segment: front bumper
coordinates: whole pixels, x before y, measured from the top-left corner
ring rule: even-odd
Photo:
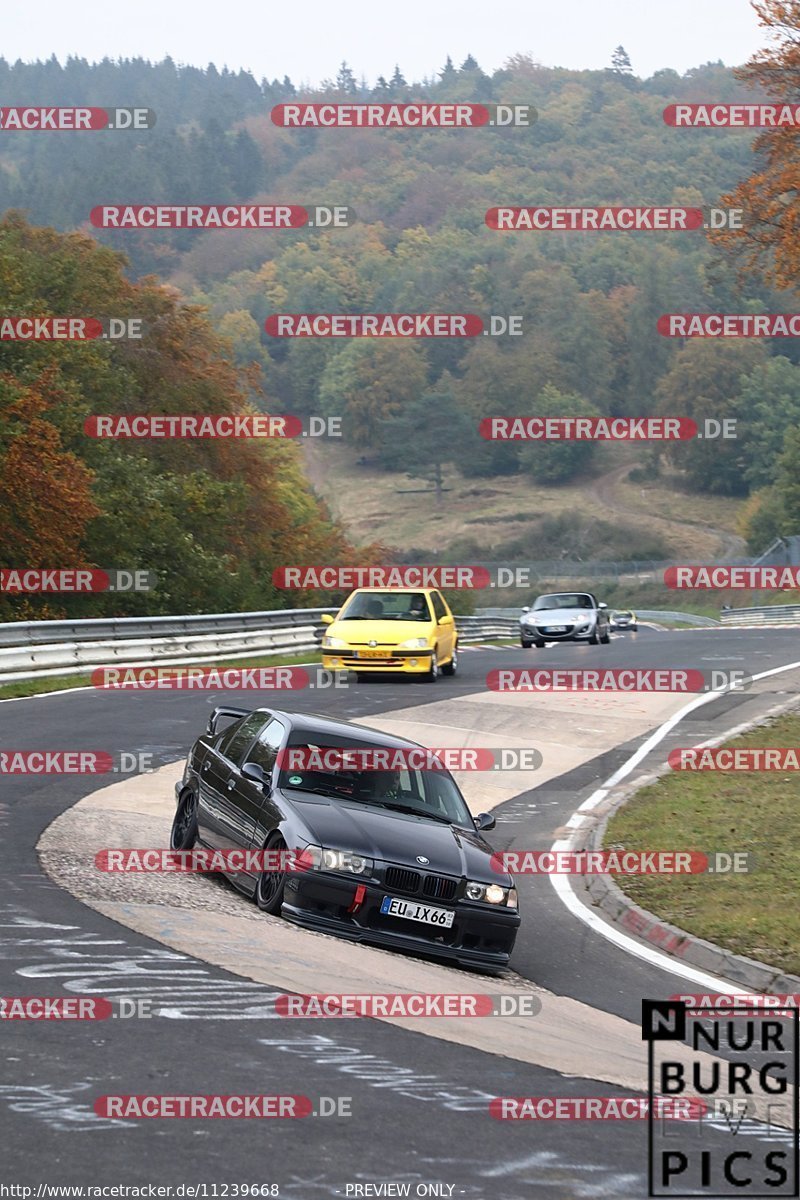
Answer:
[[[303,927],[334,934],[354,941],[365,942],[439,956],[469,966],[505,967],[508,963],[520,923],[519,911],[502,908],[493,909],[456,900],[449,903],[434,900],[426,901],[420,896],[412,898],[455,911],[455,919],[450,930],[379,913],[381,902],[385,895],[400,895],[405,899],[412,899],[375,880],[352,879],[315,871],[287,875],[282,912],[283,917]],[[364,901],[356,911],[351,911],[359,884],[365,887]]]
[[[549,642],[586,640],[594,634],[594,626],[576,630],[573,626],[565,632],[553,632],[547,627],[541,627],[530,625],[520,625],[521,636],[531,641],[544,641]]]
[[[352,650],[336,651],[322,651],[322,665],[325,670],[332,671],[351,670],[361,672],[397,672],[411,674],[426,674],[430,671],[433,648],[414,650],[396,650],[392,648],[385,648],[385,653],[382,649],[380,656],[363,658],[354,656]]]

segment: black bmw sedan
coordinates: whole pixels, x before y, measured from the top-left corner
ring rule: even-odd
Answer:
[[[453,778],[445,769],[413,766],[421,746],[347,722],[276,710],[247,711],[222,707],[212,711],[207,730],[191,748],[181,780],[176,785],[177,809],[171,833],[171,849],[209,848],[299,852],[307,866],[301,870],[236,870],[225,874],[262,909],[303,926],[351,939],[444,957],[469,966],[499,970],[508,963],[520,922],[513,878],[491,866],[492,849],[481,834],[496,824],[489,813],[473,818]],[[362,769],[366,753],[391,765],[391,769]],[[287,860],[274,854],[268,866]],[[220,732],[217,727],[224,717],[229,722]]]

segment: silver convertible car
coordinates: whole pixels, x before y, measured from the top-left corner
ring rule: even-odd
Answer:
[[[606,603],[599,603],[592,593],[556,593],[539,596],[532,607],[524,607],[520,620],[520,644],[527,649],[532,645],[542,649],[547,642],[576,641],[586,641],[594,645],[599,643],[608,644],[610,640],[608,612]]]

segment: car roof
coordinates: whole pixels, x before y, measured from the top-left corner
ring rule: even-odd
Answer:
[[[342,721],[308,714],[269,708],[257,710],[283,718],[289,722],[292,732],[304,735],[323,734],[354,738],[390,748],[419,747],[420,743],[371,729],[349,721]]]
[[[432,593],[440,590],[439,588],[424,586],[406,586],[402,587],[384,586],[365,586],[354,589],[350,594],[351,595],[357,592],[379,592],[384,593],[388,592],[401,594],[406,593]]]

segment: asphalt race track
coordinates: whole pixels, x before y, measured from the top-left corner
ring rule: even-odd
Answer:
[[[94,1022],[4,1021],[0,1104],[7,1129],[3,1172],[24,1181],[45,1161],[55,1183],[277,1184],[276,1195],[303,1198],[381,1194],[354,1190],[354,1185],[381,1182],[440,1185],[431,1195],[524,1200],[528,1197],[644,1197],[646,1193],[646,1121],[498,1121],[488,1116],[488,1100],[495,1096],[613,1096],[623,1092],[588,1073],[570,1076],[372,1020],[279,1020],[272,1015],[265,990],[109,920],[51,882],[40,866],[35,846],[49,823],[108,779],[74,776],[4,777],[0,813],[0,994],[6,996],[86,994],[177,997],[167,1017]],[[727,666],[759,673],[800,659],[797,633],[790,630],[697,630],[667,633],[645,628],[636,636],[616,636],[610,646],[478,649],[462,654],[458,678],[434,684],[375,679],[349,689],[286,694],[82,691],[0,703],[1,745],[18,749],[91,749],[151,752],[155,766],[182,760],[215,703],[277,706],[365,720],[398,709],[416,708],[484,691],[487,672],[499,666]],[[545,877],[519,877],[523,923],[511,965],[516,973],[550,991],[638,1023],[642,1001],[692,989],[679,974],[625,953],[572,916]],[[92,1102],[104,1093],[251,1093],[307,1094],[318,1111],[319,1097],[350,1097],[352,1115],[269,1121],[113,1120],[95,1116]],[[548,848],[579,804],[629,756],[642,739],[636,736],[569,772],[498,806],[490,842],[497,848]],[[667,746],[701,740],[758,715],[792,692],[788,676],[777,675],[759,694],[732,693],[701,707],[651,759],[664,761]],[[308,1132],[309,1121],[329,1126]]]

